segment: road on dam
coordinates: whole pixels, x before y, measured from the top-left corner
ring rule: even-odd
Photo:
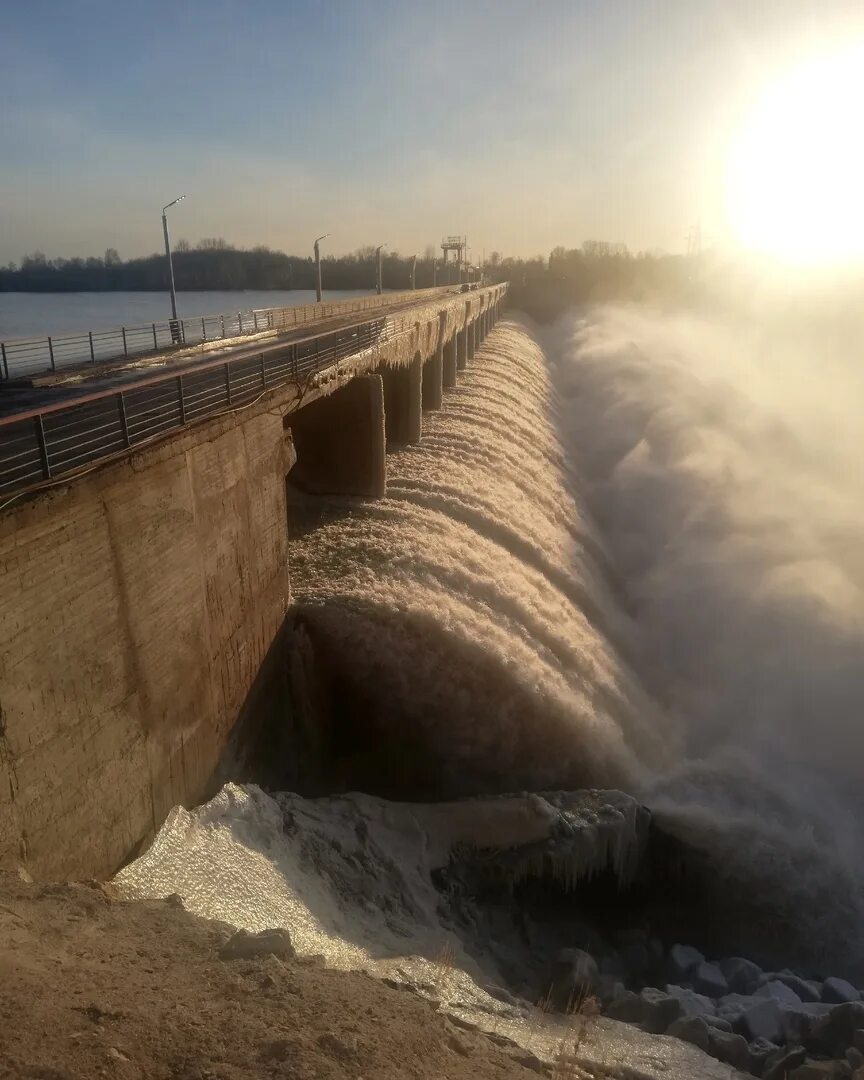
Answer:
[[[0,498],[74,471],[209,414],[221,407],[239,407],[288,378],[302,379],[382,341],[408,326],[407,313],[436,300],[452,298],[459,288],[406,293],[367,310],[328,314],[292,329],[154,353],[135,359],[83,365],[22,379],[0,382]]]

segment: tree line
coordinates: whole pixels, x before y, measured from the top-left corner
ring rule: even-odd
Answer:
[[[314,258],[290,255],[260,245],[249,250],[238,249],[220,238],[207,238],[193,246],[182,238],[171,253],[177,290],[308,290],[316,288]],[[34,252],[0,270],[0,291],[53,292],[90,291],[168,291],[168,273],[164,252],[123,261],[114,247],[108,249],[102,257],[74,258],[48,258],[43,252]],[[376,248],[367,246],[347,255],[322,257],[322,280],[326,290],[353,290],[374,289],[376,280]],[[384,288],[410,288],[411,258],[392,252],[382,254],[382,278]],[[433,248],[416,262],[415,282],[417,288],[432,286],[435,275]],[[438,284],[445,283],[439,259]],[[449,279],[455,282],[455,268],[451,262]]]
[[[620,300],[692,300],[698,275],[697,258],[656,253],[632,253],[622,244],[588,240],[577,248],[555,247],[547,257],[515,258],[492,251],[481,269],[488,282],[510,281],[511,302],[539,318],[550,318],[575,303]],[[194,247],[185,240],[178,241],[173,259],[177,290],[310,290],[315,288],[315,270],[313,258],[290,255],[262,246],[243,251],[218,238],[201,239]],[[19,264],[0,269],[0,291],[56,292],[71,291],[166,291],[169,283],[164,253],[124,260],[110,247],[103,257],[50,259],[40,252],[24,256]],[[362,290],[376,287],[376,249],[367,246],[347,255],[322,258],[322,277],[325,290]],[[415,285],[419,288],[456,281],[455,266],[451,261],[447,278],[431,245],[416,263]],[[382,278],[385,289],[410,288],[411,258],[392,252],[383,254]]]

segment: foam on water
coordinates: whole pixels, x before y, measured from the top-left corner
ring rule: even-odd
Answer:
[[[667,718],[684,737],[680,752],[642,788],[656,815],[710,858],[722,893],[760,897],[777,921],[797,927],[817,958],[861,972],[864,917],[861,764],[864,747],[864,500],[858,410],[864,386],[860,364],[849,353],[851,337],[832,339],[803,312],[746,326],[639,310],[608,310],[563,320],[547,341],[562,405],[558,430],[583,469],[585,500],[599,520],[609,557],[618,571],[642,645],[639,671],[645,685],[662,688]]]
[[[671,320],[656,313],[609,311],[569,318],[545,336],[545,356],[532,332],[515,319],[499,324],[437,413],[424,415],[423,442],[388,456],[388,498],[307,506],[290,550],[294,603],[291,663],[297,692],[308,695],[307,725],[320,725],[331,790],[356,788],[404,799],[436,799],[493,792],[615,786],[639,794],[665,826],[701,853],[716,905],[705,917],[721,919],[734,900],[738,919],[750,900],[785,930],[790,962],[821,957],[834,974],[859,967],[862,951],[861,738],[864,559],[861,479],[824,434],[856,431],[843,408],[810,379],[788,340],[754,343],[753,336],[693,320]],[[242,839],[253,855],[225,848],[218,860],[237,860],[237,889],[293,888],[292,877],[310,868],[260,858],[262,839]],[[188,844],[209,824],[190,817]],[[316,678],[326,686],[325,705],[310,692]],[[740,938],[759,943],[756,922]],[[861,386],[845,379],[850,401]]]
[[[522,328],[509,323],[482,349],[441,413],[424,416],[424,441],[389,457],[388,497],[376,503],[352,506],[292,542],[291,563],[296,615],[374,721],[374,743],[406,747],[406,758],[421,759],[423,792],[447,795],[492,791],[630,783],[641,761],[663,757],[655,706],[624,659],[639,649],[632,622],[619,602],[598,529],[582,503],[578,473],[569,465],[549,417],[556,406],[542,351]]]

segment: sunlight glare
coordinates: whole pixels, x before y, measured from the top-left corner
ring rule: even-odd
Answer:
[[[794,262],[846,262],[864,257],[864,140],[860,137],[864,109],[864,44],[822,57],[801,66],[771,86],[748,117],[730,155],[727,183],[728,217],[734,237],[743,247]]]

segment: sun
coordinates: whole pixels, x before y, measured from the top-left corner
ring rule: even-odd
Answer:
[[[730,152],[727,181],[727,216],[734,239],[743,247],[793,262],[824,263],[864,260],[864,44],[803,63],[769,87],[747,118]]]

